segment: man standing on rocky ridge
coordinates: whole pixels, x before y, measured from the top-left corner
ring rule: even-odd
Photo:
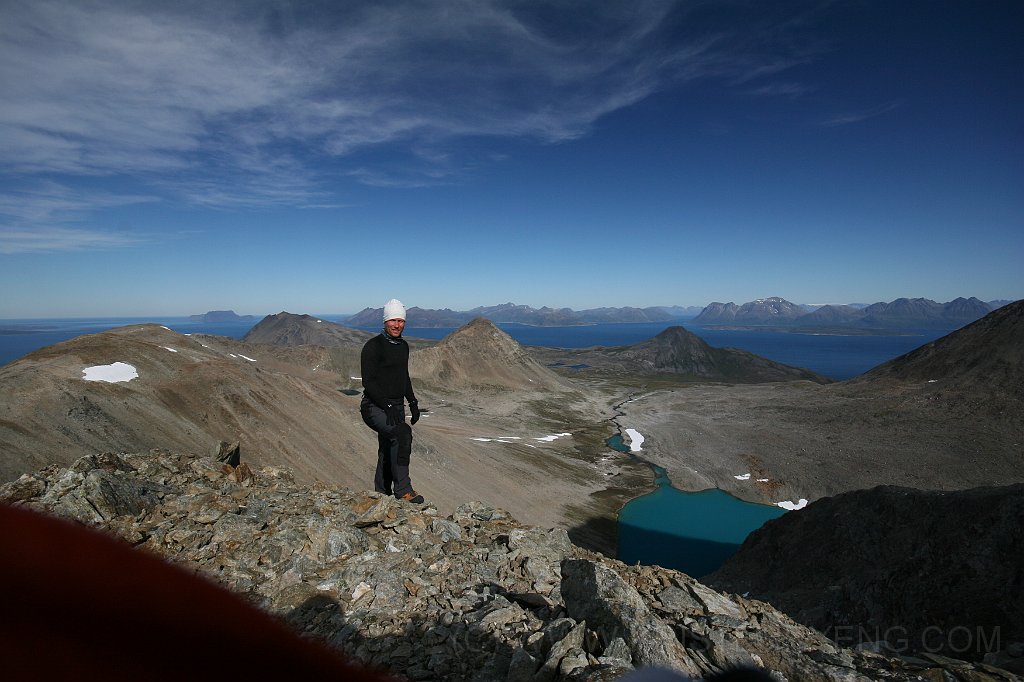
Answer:
[[[390,299],[384,306],[384,327],[382,333],[368,340],[361,350],[361,373],[364,390],[360,405],[362,420],[378,434],[378,458],[374,483],[375,490],[414,503],[424,503],[424,498],[413,490],[409,473],[412,438],[412,428],[405,420],[404,401],[408,401],[411,414],[411,423],[415,425],[421,415],[408,372],[409,346],[402,336],[405,325],[406,309],[398,299]]]

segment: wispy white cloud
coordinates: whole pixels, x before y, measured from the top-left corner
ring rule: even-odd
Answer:
[[[869,119],[887,114],[896,110],[901,106],[901,102],[890,102],[878,106],[863,110],[843,113],[822,121],[820,125],[824,127],[839,127],[859,123]]]
[[[0,254],[8,255],[24,253],[118,248],[135,245],[143,241],[137,236],[123,233],[107,232],[97,230],[61,227],[25,228],[20,229],[0,226]]]
[[[147,240],[145,236],[81,226],[77,223],[99,210],[158,201],[157,197],[142,195],[122,195],[99,191],[87,191],[77,190],[54,182],[46,181],[37,183],[30,188],[0,192],[0,254],[114,248],[134,245]]]
[[[805,84],[794,82],[772,82],[749,90],[750,95],[762,97],[784,97],[794,99],[804,96],[813,91],[813,88]]]
[[[449,154],[454,141],[471,138],[513,138],[555,143],[584,136],[601,116],[636,103],[672,83],[714,76],[738,83],[786,69],[795,60],[781,56],[768,58],[748,42],[688,29],[686,9],[667,0],[593,4],[583,13],[570,5],[479,0],[340,3],[326,2],[226,3],[71,0],[38,0],[7,4],[0,28],[0,172],[7,174],[130,175],[202,205],[324,204],[327,182],[343,177],[378,186],[445,183],[466,170],[465,162]],[[391,163],[374,163],[361,156],[369,150],[387,150]],[[410,159],[398,173],[396,159]]]
[[[49,223],[75,221],[95,210],[158,201],[156,196],[117,194],[94,190],[86,191],[75,189],[54,181],[38,181],[24,188],[8,190],[0,193],[0,225],[10,226],[14,224],[41,225]]]

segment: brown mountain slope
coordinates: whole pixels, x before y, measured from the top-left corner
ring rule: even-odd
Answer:
[[[304,481],[321,480],[362,490],[371,489],[377,448],[376,435],[360,421],[359,397],[341,391],[359,387],[358,376],[339,373],[333,354],[343,351],[358,361],[358,348],[290,347],[246,343],[222,337],[181,335],[156,325],[138,325],[82,337],[37,351],[0,369],[0,478],[7,479],[53,464],[66,465],[80,457],[105,452],[143,452],[157,447],[208,456],[220,440],[240,440],[243,460],[255,466],[288,466]],[[593,518],[609,519],[625,500],[647,486],[646,470],[628,461],[608,461],[601,445],[607,436],[606,402],[570,391],[563,381],[524,356],[517,343],[478,324],[455,333],[439,352],[428,355],[416,380],[417,395],[427,411],[414,428],[412,473],[415,489],[444,510],[473,499],[500,506],[537,525],[587,528]],[[85,370],[116,364],[132,365],[138,377],[115,383],[85,380]],[[590,538],[610,551],[611,535]]]
[[[17,396],[17,400],[0,400],[0,471],[5,479],[49,463],[66,464],[85,454],[170,447],[207,454],[219,440],[240,440],[246,457],[258,464],[292,461],[307,477],[318,471],[331,471],[330,478],[347,478],[371,464],[367,455],[362,463],[334,458],[338,449],[368,451],[365,429],[355,415],[355,398],[340,394],[334,380],[320,381],[311,367],[302,368],[284,361],[279,353],[263,354],[258,347],[219,337],[181,335],[156,325],[139,325],[81,337],[40,350],[0,369],[0,385],[5,396]],[[133,366],[139,377],[115,383],[84,380],[84,369],[118,362]],[[295,368],[288,374],[278,371],[285,366]]]
[[[415,378],[445,389],[496,388],[544,391],[573,390],[568,382],[535,361],[517,342],[487,319],[477,318],[450,334],[434,347],[415,352],[410,359],[410,372]]]

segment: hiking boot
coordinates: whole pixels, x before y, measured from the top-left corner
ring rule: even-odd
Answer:
[[[412,491],[401,496],[399,499],[410,502],[416,504],[421,504],[425,502],[423,496]]]

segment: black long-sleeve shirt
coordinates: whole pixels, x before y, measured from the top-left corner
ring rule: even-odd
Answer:
[[[361,350],[361,374],[365,395],[374,403],[383,408],[390,399],[406,398],[410,403],[416,401],[408,371],[409,347],[404,338],[390,339],[382,333],[368,340]]]

